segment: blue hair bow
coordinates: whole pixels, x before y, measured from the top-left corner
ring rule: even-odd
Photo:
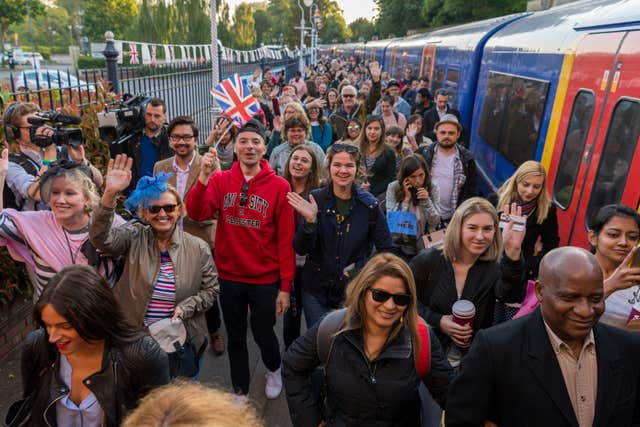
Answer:
[[[158,174],[152,177],[146,176],[141,177],[136,185],[136,189],[131,192],[129,197],[125,202],[125,206],[127,210],[134,212],[141,206],[147,208],[150,206],[151,202],[159,199],[163,193],[167,191],[168,187],[167,180],[174,174],[170,173],[159,172]]]

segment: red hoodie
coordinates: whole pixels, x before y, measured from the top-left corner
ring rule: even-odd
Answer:
[[[235,162],[230,170],[213,173],[206,187],[198,180],[195,186],[189,191],[186,202],[186,207],[189,217],[197,221],[203,221],[218,213],[214,255],[220,278],[231,281],[256,284],[270,284],[280,280],[282,291],[289,292],[295,273],[295,257],[293,248],[294,228],[293,208],[287,203],[286,194],[291,190],[288,182],[275,174],[266,160],[260,160],[261,171],[249,181],[245,208],[239,206],[242,195],[242,186],[246,181],[238,163]]]

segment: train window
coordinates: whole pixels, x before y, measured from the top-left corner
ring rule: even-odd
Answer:
[[[601,155],[597,173],[593,185],[586,215],[587,228],[592,217],[602,206],[619,203],[623,194],[628,174],[640,134],[640,101],[627,99],[620,100],[614,110],[609,125],[606,138]]]
[[[586,140],[590,127],[594,110],[595,98],[594,94],[585,90],[581,90],[575,96],[564,141],[563,150],[559,161],[559,165],[554,185],[554,198],[557,204],[563,209],[567,209],[570,205],[578,174]]]
[[[449,105],[456,107],[458,107],[457,97],[458,91],[459,74],[459,70],[451,68],[447,70],[446,79],[444,83],[444,87],[449,95]]]
[[[486,142],[497,150],[511,163],[516,167],[527,160],[533,159],[536,150],[541,122],[549,86],[549,82],[525,77],[495,72],[490,72],[485,93],[479,127],[479,134]]]
[[[435,75],[432,84],[432,92],[434,92],[438,89],[442,87],[443,87],[444,75],[444,68],[442,67],[436,67],[435,70]]]

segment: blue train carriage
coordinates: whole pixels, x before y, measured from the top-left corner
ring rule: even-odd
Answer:
[[[448,92],[450,105],[460,111],[462,123],[466,130],[470,129],[476,92],[478,74],[485,44],[493,34],[512,23],[529,15],[524,13],[485,20],[467,24],[446,28],[429,33],[424,39],[416,39],[415,42],[422,44],[424,54],[422,60],[423,64],[433,63],[430,76],[432,93],[441,88],[445,88]],[[433,58],[428,57],[433,54]]]
[[[383,40],[376,40],[368,41],[364,43],[365,51],[365,58],[371,61],[373,60],[378,61],[384,70],[385,64],[385,53],[387,47],[393,39],[385,39]]]
[[[515,170],[522,162],[532,159],[540,161],[543,156],[543,151],[550,138],[555,139],[555,133],[548,135],[550,122],[559,121],[574,50],[581,36],[574,29],[575,25],[613,2],[609,0],[587,0],[560,6],[533,14],[514,21],[494,32],[484,46],[482,54],[473,107],[467,113],[473,113],[470,146],[476,158],[480,174],[480,192],[485,194],[495,191]]]
[[[401,80],[404,76],[404,70],[408,68],[412,70],[412,75],[418,77],[422,76],[429,73],[431,69],[431,63],[426,69],[426,74],[422,62],[424,41],[429,33],[425,33],[404,38],[392,39],[386,47],[385,56],[385,60],[383,69],[389,73],[390,78]]]

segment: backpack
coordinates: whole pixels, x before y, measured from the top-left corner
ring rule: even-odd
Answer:
[[[36,176],[40,168],[38,164],[23,153],[9,153],[9,161],[15,163],[24,169],[29,175]],[[18,210],[22,210],[24,202],[18,204],[15,194],[5,183],[3,191],[3,208],[10,208]]]
[[[316,343],[317,355],[323,366],[328,363],[331,353],[336,334],[342,327],[347,310],[346,307],[329,313],[320,321],[316,337]],[[420,350],[420,354],[416,355],[417,361],[416,361],[418,377],[421,379],[427,375],[430,369],[430,345],[428,328],[426,322],[420,317],[418,317],[418,330],[421,342]]]

